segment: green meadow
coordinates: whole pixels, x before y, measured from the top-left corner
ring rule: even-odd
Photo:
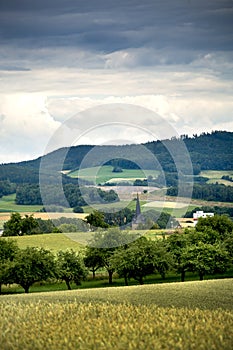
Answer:
[[[232,311],[233,279],[218,280],[137,286],[66,291],[1,296],[0,313],[0,342],[2,350],[43,350],[61,350],[65,349],[74,350],[106,350],[123,350],[127,349],[136,350],[168,350],[172,349],[181,350],[193,350],[200,349],[205,350],[216,349],[227,350],[232,348],[233,334],[233,315]]]
[[[0,199],[0,212],[35,212],[41,209],[42,207],[42,205],[19,205],[15,204],[15,200],[16,194],[11,194],[13,195],[4,196],[1,198]]]
[[[210,179],[206,182],[209,183],[214,183],[218,182],[219,184],[223,184],[227,186],[233,186],[233,182],[228,181],[223,179],[221,179],[223,175],[227,175],[231,177],[233,177],[233,170],[225,171],[207,170],[205,171],[201,171],[200,176],[206,177]]]
[[[60,250],[72,249],[78,252],[81,248],[81,244],[78,240],[74,240],[61,233],[51,233],[49,234],[28,235],[24,236],[17,236],[9,238],[7,239],[12,239],[16,241],[20,249],[23,249],[27,247],[37,247],[46,249],[50,250],[54,253],[55,253]],[[81,234],[85,235],[86,233],[82,232]],[[80,233],[79,235],[79,236],[81,240]]]
[[[55,253],[60,250],[72,249],[78,251],[84,247],[88,243],[92,237],[94,233],[92,232],[74,232],[70,233],[64,233],[66,234],[58,233],[43,234],[20,236],[15,236],[6,239],[12,239],[16,241],[20,249],[23,249],[27,247],[37,247],[46,249],[50,250]],[[145,235],[150,238],[161,237],[164,231],[166,234],[166,230],[138,230],[136,231],[129,231],[129,234],[137,232],[141,235]]]
[[[157,177],[159,173],[159,171],[151,170],[131,169],[122,169],[123,171],[119,173],[116,173],[112,172],[113,168],[112,166],[104,166],[100,167],[94,167],[82,169],[70,172],[68,175],[72,177],[79,177],[79,178],[87,180],[92,181],[97,184],[107,182],[111,180],[114,182],[114,180],[121,182],[122,181],[127,181],[131,182],[137,179],[143,179],[150,175],[154,176],[152,177]]]

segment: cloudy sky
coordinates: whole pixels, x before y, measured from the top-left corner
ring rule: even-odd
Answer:
[[[56,0],[0,0],[0,163],[30,159],[42,155],[54,134],[62,136],[56,146],[84,143],[120,143],[120,139],[128,141],[141,142],[153,139],[160,135],[170,137],[173,129],[175,134],[192,134],[215,130],[233,130],[233,0]],[[128,113],[120,117],[111,113],[107,114],[104,106],[108,104],[126,106]],[[76,135],[66,134],[67,121],[74,116],[81,126],[80,130],[75,129]],[[163,121],[163,133],[156,134],[157,116]],[[128,131],[131,137],[121,133],[125,129],[124,122],[129,124]],[[137,122],[136,130],[133,130],[134,117]],[[148,108],[143,115],[141,107]],[[114,127],[113,121],[118,122],[118,128]],[[139,113],[135,112],[135,106],[139,106]],[[144,116],[152,111],[152,115],[148,118]],[[134,106],[131,112],[127,105]]]

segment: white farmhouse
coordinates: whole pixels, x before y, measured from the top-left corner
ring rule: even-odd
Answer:
[[[194,225],[196,225],[199,218],[213,217],[214,215],[214,213],[208,212],[210,213],[206,213],[203,211],[197,211],[194,213],[193,214]]]

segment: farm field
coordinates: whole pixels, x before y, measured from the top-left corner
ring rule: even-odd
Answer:
[[[231,349],[233,338],[232,328],[233,324],[232,304],[233,288],[233,279],[165,284],[97,289],[67,291],[1,296],[0,342],[3,346],[2,350],[11,350],[49,349],[53,350],[74,349],[86,350],[90,349],[113,350],[121,349],[142,350],[163,349],[192,350],[201,349],[205,350],[214,349]]]
[[[225,171],[221,171],[209,170],[207,171],[201,171],[200,176],[206,177],[210,179],[206,182],[209,183],[214,183],[218,182],[219,184],[223,184],[227,186],[233,186],[233,182],[231,182],[220,178],[224,175],[227,175],[231,177],[233,177],[233,170]]]
[[[112,172],[113,168],[112,166],[103,166],[101,167],[97,167],[87,168],[71,172],[68,175],[71,177],[78,177],[82,179],[82,178],[86,180],[92,181],[96,184],[108,182],[109,181],[114,182],[114,178],[117,182],[124,181],[131,181],[131,182],[137,179],[143,179],[150,175],[154,176],[152,177],[157,177],[159,173],[159,171],[151,170],[131,169],[121,169],[124,170],[120,173],[114,173]]]

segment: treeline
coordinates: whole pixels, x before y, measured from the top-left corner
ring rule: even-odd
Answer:
[[[130,279],[137,280],[139,284],[143,284],[147,276],[153,274],[160,274],[164,281],[168,272],[180,274],[181,282],[185,280],[187,272],[197,273],[201,281],[207,275],[221,274],[232,268],[233,254],[233,222],[226,217],[217,215],[213,217],[199,220],[195,228],[191,230],[186,229],[184,233],[175,233],[166,239],[151,240],[116,228],[98,231],[94,235],[90,244],[85,250],[84,256],[71,250],[66,252],[61,251],[55,255],[46,249],[33,248],[19,249],[13,240],[0,238],[0,285],[16,283],[22,286],[25,292],[29,292],[29,288],[36,282],[44,281],[48,279],[61,280],[65,281],[68,289],[71,289],[71,282],[75,282],[78,286],[87,275],[89,269],[94,279],[98,270],[104,268],[108,274],[109,284],[113,284],[114,273],[125,280],[127,286]]]
[[[226,186],[222,184],[194,184],[193,187],[192,198],[196,199],[200,199],[209,201],[232,202],[233,202],[233,187],[231,186]],[[179,196],[184,197],[188,197],[190,192],[190,185],[186,184],[182,184],[180,187],[176,186],[173,186],[167,189],[167,195],[172,196],[177,196],[179,192]]]
[[[90,230],[90,229],[95,230],[100,228],[119,227],[127,229],[127,228],[131,228],[132,221],[135,216],[135,211],[128,208],[125,208],[119,211],[108,212],[94,211],[88,215],[84,220],[76,218],[71,218],[63,217],[51,220],[44,220],[40,218],[34,218],[33,214],[24,216],[22,217],[20,213],[12,213],[10,219],[3,224],[3,237],[16,236],[20,236],[38,234],[60,232],[73,232],[80,231],[84,232]],[[139,224],[138,229],[160,229],[171,228],[176,222],[175,218],[169,214],[164,212],[161,213],[153,210],[150,210],[142,214],[144,218],[143,223]]]
[[[222,179],[226,180],[230,182],[233,182],[233,178],[228,175],[224,175],[223,174]]]
[[[89,228],[86,222],[80,219],[76,218],[72,218],[62,217],[57,219],[49,220],[44,220],[40,218],[34,218],[33,214],[29,215],[21,216],[20,213],[12,213],[10,219],[4,223],[3,228],[3,232],[2,236],[5,237],[16,236],[33,235],[37,234],[58,233],[76,232],[78,231],[85,232],[89,230]]]
[[[116,192],[112,190],[108,191],[104,191],[93,187],[85,187],[81,188],[77,185],[71,184],[67,184],[63,185],[63,189],[61,191],[60,187],[53,185],[49,185],[43,186],[43,199],[41,195],[41,190],[39,185],[24,184],[17,187],[16,194],[16,204],[27,205],[42,205],[43,203],[46,205],[67,206],[68,201],[69,206],[73,208],[87,205],[87,203],[110,203],[119,201],[119,198]]]

